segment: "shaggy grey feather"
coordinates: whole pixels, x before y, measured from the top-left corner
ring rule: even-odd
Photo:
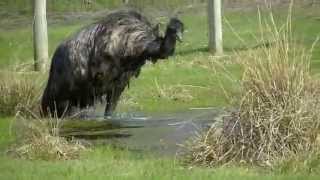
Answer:
[[[60,44],[54,54],[51,65],[48,83],[42,97],[42,111],[45,116],[49,113],[56,112],[58,117],[61,117],[65,112],[69,112],[71,107],[76,106],[83,108],[93,105],[97,99],[105,96],[107,104],[105,111],[105,115],[110,115],[115,108],[121,94],[128,84],[131,77],[138,77],[142,66],[145,64],[146,60],[151,60],[155,62],[159,59],[164,59],[173,54],[175,48],[177,35],[183,31],[183,24],[178,19],[172,18],[167,28],[165,37],[159,36],[159,30],[153,27],[146,17],[135,11],[130,10],[114,11],[108,15],[102,20],[86,27],[82,29],[71,37]]]

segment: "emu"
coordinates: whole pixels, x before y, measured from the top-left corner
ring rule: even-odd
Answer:
[[[159,36],[159,26],[152,26],[145,16],[134,10],[118,10],[109,14],[103,19],[82,29],[78,32],[60,44],[57,48],[52,58],[47,85],[43,93],[41,101],[41,111],[43,116],[54,115],[59,117],[69,113],[72,107],[78,107],[81,109],[94,105],[95,102],[105,97],[106,102],[105,115],[109,117],[115,109],[120,96],[128,85],[131,77],[138,77],[142,66],[148,61],[155,63],[160,59],[165,59],[174,54],[177,39],[179,42],[184,29],[183,23],[177,18],[171,18],[167,26],[166,31],[164,36]]]

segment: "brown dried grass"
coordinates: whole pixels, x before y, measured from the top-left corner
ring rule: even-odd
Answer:
[[[22,110],[24,111],[18,111],[16,117],[15,121],[12,126],[12,130],[15,134],[16,139],[16,143],[11,149],[10,147],[9,153],[17,157],[26,159],[35,160],[63,160],[78,159],[82,151],[86,150],[86,147],[82,145],[79,141],[73,139],[69,140],[63,137],[61,137],[59,132],[62,119],[53,118],[51,119],[42,119],[32,112],[27,109]]]
[[[3,116],[12,116],[16,113],[19,106],[27,107],[35,111],[38,110],[40,98],[42,92],[43,82],[42,75],[38,73],[30,73],[22,72],[24,73],[10,72],[5,72],[1,71],[0,74],[0,114]]]
[[[194,141],[187,145],[188,151],[186,154],[187,160],[192,163],[210,166],[224,165],[232,163],[239,163],[250,164],[273,167],[280,161],[304,154],[313,153],[317,151],[319,147],[320,117],[320,103],[319,82],[311,77],[309,68],[311,56],[311,51],[305,49],[297,44],[292,37],[291,24],[291,16],[288,17],[288,21],[284,26],[277,28],[271,15],[271,24],[261,25],[261,29],[265,28],[269,29],[272,33],[268,35],[268,40],[264,39],[264,35],[262,35],[262,40],[264,45],[256,49],[248,50],[245,55],[239,55],[236,61],[243,69],[243,75],[240,82],[242,92],[240,97],[234,97],[238,99],[238,111],[237,111],[217,122],[205,133],[201,135]]]

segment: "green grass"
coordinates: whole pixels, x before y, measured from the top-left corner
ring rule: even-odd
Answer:
[[[14,141],[14,137],[11,135],[10,130],[10,126],[12,118],[1,118],[0,116],[0,133],[1,131],[0,140],[0,154],[4,152],[4,151],[8,146],[8,145]]]
[[[93,1],[94,3],[90,5],[83,3],[85,1],[79,0],[67,0],[69,1],[61,0],[54,0],[50,1],[47,1],[47,6],[48,12],[66,12],[89,11],[98,10],[106,8],[111,8],[119,6],[123,2],[116,0],[99,0]],[[0,4],[0,12],[12,13],[25,14],[31,14],[32,12],[32,4],[30,1],[22,0],[3,0]]]
[[[208,179],[235,180],[233,179],[246,180],[253,180],[257,179],[266,180],[297,180],[302,179],[311,180],[315,180],[320,177],[316,175],[311,175],[306,172],[298,173],[272,173],[255,168],[237,167],[224,167],[216,169],[212,169],[201,167],[189,167],[181,166],[178,160],[172,158],[155,156],[147,152],[133,152],[123,149],[117,149],[106,146],[99,146],[88,152],[84,152],[78,160],[60,161],[48,161],[15,159],[11,157],[0,155],[0,179],[6,180],[7,179],[14,180],[18,179],[29,180],[40,180],[44,178],[48,180],[63,179],[76,179],[80,180],[99,179],[157,179],[161,180],[174,179],[182,179],[189,180],[200,179],[204,180]],[[8,129],[1,129],[0,147],[7,146],[8,140],[13,138],[8,135]],[[7,127],[7,124],[12,120],[8,118],[6,119],[0,119],[1,127]]]
[[[3,69],[25,63],[30,64],[33,60],[33,50],[32,52],[33,45],[32,32],[32,28],[33,27],[29,26],[21,29],[19,28],[11,30],[6,30],[0,29],[0,52],[1,56],[0,61],[0,67]],[[73,32],[79,29],[80,25],[70,25],[64,26],[65,25],[56,26],[58,25],[53,25],[49,27],[48,35],[50,44],[49,47],[49,53],[51,56],[58,44],[65,38]]]
[[[48,0],[47,3],[47,10],[49,13],[66,12],[96,11],[101,10],[110,9],[123,6],[122,0],[64,0]],[[164,0],[160,1],[152,0],[129,0],[130,6],[138,8],[151,7],[155,7],[165,9],[169,9],[172,11],[183,4],[187,4],[198,3],[201,1],[200,0],[194,1],[196,0],[191,0],[187,2],[184,0]],[[32,2],[25,0],[2,0],[0,3],[0,13],[8,14],[19,14],[21,15],[32,14]],[[85,3],[90,2],[92,3]]]
[[[191,107],[224,106],[227,102],[220,88],[220,81],[232,88],[233,84],[228,84],[224,76],[212,76],[212,69],[206,68],[207,64],[215,59],[208,60],[210,55],[206,52],[207,42],[207,21],[205,15],[197,14],[187,14],[182,17],[186,27],[185,39],[183,43],[178,45],[176,56],[155,65],[145,66],[139,78],[132,81],[131,86],[124,96],[129,98],[133,102],[134,106],[122,105],[119,106],[119,110],[168,111],[184,110]],[[11,29],[7,27],[0,28],[0,70],[8,69],[13,69],[17,64],[26,63],[25,67],[31,69],[33,60],[32,39],[32,29],[31,25],[22,27],[18,25],[14,25]],[[234,50],[240,50],[245,52],[246,48],[251,48],[257,46],[257,37],[260,37],[259,22],[256,11],[251,11],[247,12],[226,12],[224,24],[224,47],[227,55],[232,55]],[[303,10],[297,9],[293,17],[293,24],[294,30],[300,42],[304,45],[310,47],[315,40],[319,35],[320,23],[318,23],[319,12],[312,10]],[[57,45],[64,39],[83,26],[90,23],[90,21],[81,22],[75,21],[70,24],[57,23],[53,24],[49,24],[49,54],[52,55]],[[190,98],[178,97],[167,97],[159,96],[159,89],[155,88],[158,82],[160,89],[171,90],[178,87],[186,93],[181,96],[187,96]],[[320,44],[318,44],[315,49],[314,55],[311,68],[313,73],[318,74],[320,66]],[[279,25],[284,22],[286,17],[286,11],[276,12],[276,21]],[[239,68],[230,65],[229,69],[237,78],[239,75]],[[238,37],[233,33],[232,27],[243,40],[241,42]],[[232,57],[226,59],[232,63]],[[262,13],[267,17],[266,13]]]

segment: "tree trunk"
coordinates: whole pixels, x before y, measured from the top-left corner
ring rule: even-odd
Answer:
[[[48,39],[47,30],[46,9],[46,0],[34,0],[34,18],[33,29],[34,49],[34,65],[35,71],[44,71],[47,69],[48,61]]]
[[[219,55],[223,54],[223,48],[222,29],[221,9],[221,0],[208,0],[208,17],[209,37],[209,51],[215,53]]]

